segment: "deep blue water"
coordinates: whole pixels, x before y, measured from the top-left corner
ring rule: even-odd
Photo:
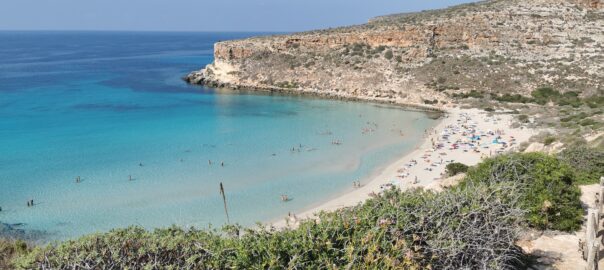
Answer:
[[[251,226],[256,221],[274,220],[348,191],[353,180],[364,179],[397,157],[411,150],[417,145],[424,130],[436,124],[422,114],[382,105],[287,96],[243,93],[187,85],[180,78],[192,70],[197,70],[213,60],[212,49],[215,41],[247,37],[258,33],[154,33],[104,32],[0,32],[0,208],[0,223],[24,223],[16,228],[43,233],[41,241],[72,238],[83,234],[135,225],[151,228],[173,225],[205,227],[210,224],[223,225],[225,219],[218,187],[220,182],[224,182],[232,221]],[[280,193],[294,199],[287,203],[280,202]],[[374,132],[362,133],[366,127],[377,127]],[[29,199],[34,199],[35,207],[26,207]],[[341,146],[332,145],[332,140],[342,140]]]

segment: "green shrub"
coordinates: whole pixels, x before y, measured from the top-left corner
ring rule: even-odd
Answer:
[[[541,87],[531,92],[531,96],[535,99],[534,100],[535,103],[543,105],[551,101],[557,101],[560,95],[560,93],[556,90],[550,87]]]
[[[583,144],[578,145],[571,145],[558,154],[559,158],[572,167],[576,174],[576,183],[581,184],[592,184],[599,183],[600,177],[604,176],[604,149],[600,148],[593,148]]]
[[[484,97],[483,93],[475,90],[471,90],[470,92],[466,93],[459,93],[453,94],[453,97],[456,98],[482,98]]]
[[[462,163],[456,163],[458,162],[454,163],[447,164],[446,168],[446,172],[449,177],[457,175],[461,173],[466,173],[469,167],[466,165]]]
[[[12,260],[16,257],[23,254],[27,253],[29,249],[26,243],[20,240],[14,241],[4,240],[0,239],[0,269],[13,269],[15,265],[12,265]]]
[[[391,190],[356,207],[320,214],[321,223],[313,220],[303,221],[297,229],[278,230],[262,228],[254,230],[233,226],[226,227],[221,231],[184,230],[179,228],[160,229],[150,232],[138,227],[116,230],[106,233],[87,236],[60,244],[38,248],[31,253],[18,259],[16,263],[20,268],[79,269],[83,265],[94,265],[96,269],[158,269],[191,269],[517,269],[524,258],[520,249],[515,246],[518,226],[522,219],[523,212],[516,206],[515,187],[502,185],[495,193],[481,185],[468,187],[462,190],[448,190],[438,194],[420,190],[399,191]]]
[[[596,125],[598,122],[596,120],[589,118],[585,119],[584,119],[579,122],[580,125],[583,126],[589,126]]]
[[[583,103],[583,101],[578,97],[578,93],[576,92],[570,91],[565,93],[558,97],[557,104],[562,106],[567,105],[569,105],[576,108],[580,107]]]
[[[524,186],[520,201],[522,208],[527,210],[526,219],[529,225],[541,229],[552,229],[566,231],[573,231],[579,229],[582,223],[583,215],[580,198],[581,192],[574,182],[574,176],[572,168],[556,158],[540,153],[525,153],[523,154],[510,154],[488,159],[477,166],[469,169],[466,179],[462,182],[462,186],[470,182],[481,182],[493,185],[504,182],[515,182]]]
[[[498,95],[494,96],[494,99],[501,102],[521,103],[529,103],[533,100],[532,99],[525,97],[519,94],[509,94],[507,93],[502,95],[496,96]]]
[[[545,147],[546,146],[550,145],[557,140],[556,138],[552,136],[549,136],[545,138],[543,144],[544,142]]]
[[[279,82],[275,83],[275,86],[282,88],[290,89],[294,89],[299,87],[297,83],[295,82],[283,81],[285,82]]]
[[[391,60],[393,57],[393,52],[390,50],[389,50],[385,52],[384,57],[389,60]]]
[[[364,50],[365,44],[359,43],[354,43],[352,46],[352,50],[356,52],[362,52]]]
[[[604,96],[602,95],[598,95],[600,96],[594,96],[590,97],[585,100],[587,104],[590,108],[600,108],[604,107]]]

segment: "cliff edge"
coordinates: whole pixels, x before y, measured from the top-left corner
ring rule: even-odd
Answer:
[[[334,96],[405,103],[443,105],[454,101],[453,97],[476,91],[493,95],[501,93],[527,95],[538,86],[555,85],[560,92],[577,91],[583,97],[604,94],[604,0],[494,0],[417,13],[388,15],[372,19],[367,24],[334,29],[221,42],[215,44],[215,61],[200,71],[193,72],[184,79],[190,83],[221,87],[303,92]]]

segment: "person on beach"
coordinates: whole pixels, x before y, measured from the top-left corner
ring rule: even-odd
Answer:
[[[212,166],[210,165],[212,165],[212,161],[210,160],[208,160],[208,165]]]
[[[132,181],[132,177],[133,176],[129,175],[129,181]]]
[[[80,176],[77,176],[76,179],[76,183],[80,183],[81,181],[81,180]]]
[[[221,167],[224,167],[224,161],[221,162]]]

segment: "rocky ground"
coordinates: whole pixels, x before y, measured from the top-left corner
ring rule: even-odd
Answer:
[[[602,1],[569,0],[494,0],[440,10],[409,14],[399,14],[375,18],[365,25],[293,34],[220,42],[215,45],[215,62],[204,69],[187,76],[188,82],[230,87],[313,92],[326,95],[362,97],[368,99],[385,99],[393,102],[438,105],[463,102],[464,96],[473,90],[484,96],[496,96],[504,93],[530,96],[530,92],[541,85],[555,86],[560,92],[577,91],[581,97],[602,96],[604,92],[604,10]]]

